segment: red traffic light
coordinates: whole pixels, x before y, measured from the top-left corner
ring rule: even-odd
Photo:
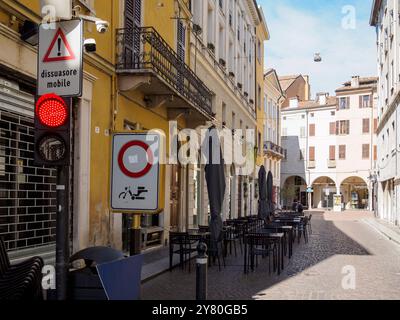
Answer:
[[[38,118],[42,125],[52,128],[56,128],[61,126],[65,124],[68,119],[69,114],[68,106],[62,98],[57,95],[53,94],[46,94],[39,98],[36,104],[36,114]]]

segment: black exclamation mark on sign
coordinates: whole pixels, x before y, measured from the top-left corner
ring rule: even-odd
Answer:
[[[58,56],[61,56],[61,38],[58,38]]]

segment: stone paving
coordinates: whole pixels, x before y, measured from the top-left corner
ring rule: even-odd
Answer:
[[[361,212],[346,212],[342,213],[320,212],[313,212],[312,222],[313,232],[307,245],[302,239],[300,246],[296,243],[294,247],[294,254],[291,260],[285,260],[285,268],[281,275],[269,274],[268,265],[268,259],[262,260],[255,272],[248,275],[243,275],[243,258],[239,250],[237,259],[234,255],[229,257],[226,262],[226,267],[219,271],[217,266],[210,267],[208,274],[208,300],[239,300],[320,299],[338,299],[342,300],[353,299],[400,299],[400,247],[362,221],[372,217],[369,213]],[[190,300],[195,299],[195,269],[194,261],[190,272],[176,268],[144,283],[142,287],[142,300]]]

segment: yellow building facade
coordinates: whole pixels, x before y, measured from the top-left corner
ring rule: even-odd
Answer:
[[[84,15],[94,15],[109,22],[109,30],[103,34],[98,34],[93,23],[84,22],[84,39],[95,38],[97,45],[96,53],[84,53],[84,70],[83,95],[76,102],[72,208],[72,224],[73,252],[92,245],[110,245],[120,249],[127,246],[128,239],[127,232],[131,224],[130,216],[110,211],[110,177],[111,141],[113,133],[125,131],[159,129],[165,133],[168,147],[169,121],[176,121],[178,129],[195,128],[213,119],[211,105],[212,93],[207,87],[190,69],[189,36],[191,14],[188,1],[174,0],[160,2],[155,0],[114,0],[110,1],[73,1],[75,12]],[[21,40],[21,29],[27,21],[37,23],[41,22],[39,1],[7,1],[0,2],[0,42],[5,49],[0,54],[0,78],[13,84],[22,94],[29,96],[28,118],[32,120],[36,80],[37,47]],[[178,165],[167,165],[162,167],[160,181],[161,209],[153,216],[142,216],[141,223],[143,228],[156,233],[158,244],[164,244],[168,236],[168,230],[179,225],[187,200],[184,181],[185,169]],[[55,232],[55,215],[53,211],[50,221],[51,231],[42,245],[52,244]],[[16,245],[17,240],[12,239],[12,248],[31,248],[27,241],[21,246]],[[35,238],[41,227],[28,236]],[[54,204],[53,194],[49,198],[49,203]],[[15,220],[18,226],[19,217],[16,213]]]
[[[129,229],[132,224],[132,215],[110,211],[110,179],[113,133],[159,129],[165,133],[167,160],[172,143],[174,151],[178,148],[170,140],[171,123],[176,123],[178,131],[185,128],[198,130],[215,124],[217,128],[242,129],[254,129],[263,136],[262,127],[264,87],[264,42],[270,37],[261,8],[248,1],[236,6],[228,3],[222,8],[215,8],[215,17],[225,17],[227,28],[231,22],[223,13],[238,10],[237,22],[247,35],[233,46],[239,55],[231,54],[228,37],[218,46],[219,64],[225,63],[227,67],[212,68],[215,59],[209,45],[199,50],[195,23],[206,12],[204,0],[200,9],[198,1],[178,0],[159,1],[153,0],[115,0],[107,1],[93,0],[85,1],[73,0],[74,14],[95,16],[110,23],[107,33],[98,33],[93,23],[84,21],[84,39],[96,39],[97,51],[84,54],[83,96],[74,100],[74,159],[71,180],[71,235],[73,252],[95,245],[109,245],[115,248],[129,250]],[[0,111],[6,134],[16,139],[17,148],[25,142],[14,130],[18,123],[27,123],[23,129],[30,134],[25,157],[20,157],[10,144],[0,144],[0,176],[4,170],[4,183],[0,181],[0,189],[9,199],[0,202],[0,235],[6,235],[8,248],[16,250],[40,247],[54,250],[56,210],[54,169],[35,167],[31,161],[33,140],[32,134],[36,81],[37,44],[21,40],[21,34],[25,27],[41,23],[40,1],[18,0],[5,0],[0,2]],[[150,246],[167,244],[169,230],[183,230],[207,222],[208,202],[203,166],[166,163],[160,170],[160,210],[151,215],[141,215],[143,250]],[[227,170],[227,192],[223,212],[223,219],[257,213],[255,173],[250,177],[235,178],[235,169],[231,168]],[[258,166],[263,163],[262,143],[256,142],[258,155],[256,161]],[[247,12],[242,18],[240,7]],[[249,21],[251,28],[240,21]],[[214,92],[220,85],[222,92]],[[218,34],[215,24],[215,42]],[[213,32],[207,31],[208,36],[213,37]]]

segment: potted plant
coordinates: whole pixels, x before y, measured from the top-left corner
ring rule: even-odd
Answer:
[[[219,64],[223,67],[226,67],[226,61],[224,59],[220,58],[219,60]]]
[[[215,45],[212,43],[208,43],[207,48],[214,53],[215,53]]]
[[[235,76],[234,72],[230,71],[232,72],[229,72],[229,76],[232,78],[236,77]]]
[[[250,104],[254,104],[254,100],[252,99],[249,100]]]
[[[238,88],[241,89],[242,89],[242,84],[238,82],[237,85]]]
[[[248,97],[248,93],[246,92],[244,92],[244,96],[247,97]]]

